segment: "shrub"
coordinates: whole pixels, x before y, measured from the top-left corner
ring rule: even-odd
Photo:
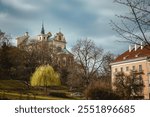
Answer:
[[[85,95],[86,99],[97,100],[114,100],[121,99],[117,94],[113,93],[113,91],[111,89],[110,84],[109,84],[105,82],[97,81],[93,81],[95,82],[90,83],[85,91]]]

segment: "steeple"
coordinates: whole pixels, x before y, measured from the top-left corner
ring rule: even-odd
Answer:
[[[45,31],[43,23],[42,24],[41,34],[45,34]]]

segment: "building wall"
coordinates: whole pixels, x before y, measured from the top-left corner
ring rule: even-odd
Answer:
[[[150,83],[149,79],[150,80],[148,76],[148,75],[150,72],[150,63],[146,60],[140,60],[142,61],[137,61],[125,63],[115,64],[111,66],[112,72],[112,83],[113,83],[115,78],[115,74],[116,72],[121,72],[121,68],[123,73],[124,72],[125,74],[129,74],[131,70],[133,70],[133,65],[135,69],[134,70],[139,71],[139,67],[141,64],[142,68],[142,69],[144,73],[142,76],[144,82],[145,88],[144,86],[144,90],[143,94],[144,92],[144,97],[145,99],[149,99],[149,81]],[[117,68],[117,71],[116,70]]]
[[[62,67],[66,67],[70,66],[71,67],[72,66],[73,68],[72,64],[73,65],[74,60],[73,56],[69,55],[62,54],[58,55],[58,60],[57,61],[61,68]]]
[[[59,47],[62,49],[64,49],[66,47],[66,43],[58,41],[55,41],[54,39],[53,44],[54,46]]]

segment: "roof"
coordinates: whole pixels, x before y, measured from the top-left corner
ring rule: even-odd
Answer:
[[[65,48],[64,47],[63,52],[66,54],[72,54]]]
[[[58,53],[61,54],[74,55],[66,49],[65,47],[64,50],[63,48],[61,52]]]
[[[48,37],[48,41],[50,41],[54,40],[54,37]]]
[[[37,36],[31,38],[30,36],[28,39],[26,43],[27,45],[33,43],[37,41]]]
[[[135,59],[143,57],[147,57],[150,56],[150,46],[146,45],[148,46],[144,46],[142,50],[139,46],[139,48],[136,49],[138,50],[133,49],[130,51],[128,50],[122,54],[117,57],[113,62],[113,63],[118,62],[124,61],[128,60]]]

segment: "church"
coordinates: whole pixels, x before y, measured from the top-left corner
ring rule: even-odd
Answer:
[[[60,31],[53,36],[52,36],[51,32],[45,33],[44,25],[42,23],[41,33],[38,35],[34,37],[29,36],[28,32],[27,32],[23,35],[16,38],[17,42],[17,47],[20,48],[28,48],[32,49],[32,47],[38,44],[43,44],[43,43],[47,44],[43,46],[49,46],[51,49],[52,47],[53,53],[54,51],[56,56],[57,54],[57,62],[59,65],[64,67],[72,64],[74,60],[73,58],[73,54],[71,52],[70,53],[66,47],[67,42],[66,41],[64,34]],[[48,52],[47,54],[49,54]]]

